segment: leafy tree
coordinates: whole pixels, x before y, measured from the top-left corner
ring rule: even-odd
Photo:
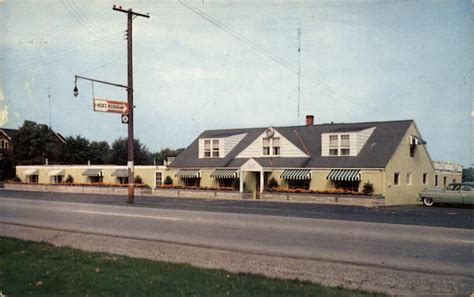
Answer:
[[[113,142],[111,150],[111,163],[114,164],[123,165],[127,164],[128,159],[127,142],[127,138],[119,138]],[[134,139],[134,161],[135,165],[150,165],[153,163],[151,154],[146,146],[141,143],[138,139]]]
[[[143,180],[141,176],[140,175],[136,175],[138,176],[135,176],[134,181],[135,184],[143,184]]]
[[[90,158],[91,153],[90,152],[90,141],[83,137],[78,135],[79,136],[72,137],[70,136],[65,139],[67,143],[63,147],[61,154],[61,159],[62,163],[67,164],[86,164]]]
[[[73,179],[72,175],[69,174],[66,179],[65,182],[66,183],[73,183],[74,181],[74,177]]]
[[[111,149],[109,144],[105,141],[93,141],[90,143],[89,150],[89,158],[93,164],[108,164],[110,163],[111,153]]]
[[[165,148],[158,152],[155,152],[152,156],[158,165],[159,164],[163,164],[167,157],[175,157],[185,150],[184,148],[180,148],[175,150],[169,148]]]
[[[62,146],[62,144],[52,130],[46,125],[42,124],[38,124],[32,121],[25,121],[19,129],[17,134],[13,136],[14,158],[15,163],[27,165],[36,164],[44,164],[46,158],[52,163],[58,162]]]
[[[472,167],[468,168],[464,168],[462,172],[462,180],[463,182],[468,181],[474,181],[474,168]]]

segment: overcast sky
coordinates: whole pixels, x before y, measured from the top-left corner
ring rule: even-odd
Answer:
[[[63,0],[59,1],[7,1],[0,4],[0,123],[2,127],[17,128],[26,120],[49,124],[48,87],[51,95],[51,121],[53,129],[65,135],[81,135],[93,140],[112,140],[127,135],[126,125],[121,124],[120,115],[92,112],[92,97],[126,101],[126,93],[121,89],[95,84],[93,90],[90,82],[78,81],[79,95],[76,99],[72,93],[75,74],[125,84],[127,76],[125,29],[127,15],[111,10],[114,4],[152,15],[152,19],[136,18],[134,24],[135,135],[153,151],[168,147],[185,147],[205,129],[302,125],[306,114],[314,114],[316,123],[337,122],[355,122],[415,119],[433,159],[459,162],[466,166],[472,163],[473,41],[473,10],[471,1],[376,0],[338,1],[227,1],[150,1],[122,2]],[[298,120],[298,26],[301,31],[301,68],[300,116]]]

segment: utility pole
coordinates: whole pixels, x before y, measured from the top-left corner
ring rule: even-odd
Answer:
[[[135,12],[134,13],[132,9],[124,10],[121,6],[117,7],[114,4],[113,10],[121,12],[126,13],[128,18],[127,33],[127,48],[128,70],[128,79],[127,100],[129,108],[128,121],[128,161],[127,165],[128,171],[128,198],[127,203],[134,204],[134,124],[134,117],[133,88],[133,54],[132,31],[133,18],[139,16],[148,18],[151,16],[147,15]]]
[[[300,24],[298,27],[298,71],[298,86],[297,90],[298,92],[297,96],[298,100],[297,105],[297,110],[298,126],[300,123],[300,91],[301,71],[301,33]]]

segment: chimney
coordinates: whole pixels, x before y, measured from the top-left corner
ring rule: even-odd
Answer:
[[[313,126],[314,124],[314,116],[312,115],[306,115],[306,126]]]

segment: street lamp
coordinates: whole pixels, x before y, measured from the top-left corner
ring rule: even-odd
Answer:
[[[77,79],[77,78],[76,76],[75,81],[75,83],[73,91],[74,97],[77,97],[78,95]]]

